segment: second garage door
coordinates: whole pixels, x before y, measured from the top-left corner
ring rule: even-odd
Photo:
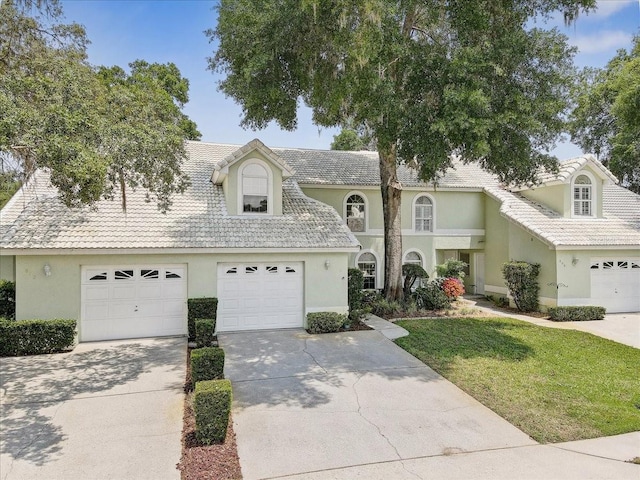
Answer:
[[[635,312],[640,311],[640,258],[601,258],[592,260],[590,268],[591,274],[591,299],[593,304],[605,307],[609,313],[622,312]]]
[[[300,327],[304,326],[303,283],[303,266],[301,262],[292,263],[262,263],[218,264],[218,306],[217,331],[234,331]]]

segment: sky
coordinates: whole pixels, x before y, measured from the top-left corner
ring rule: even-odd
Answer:
[[[218,91],[217,85],[221,77],[207,69],[207,57],[212,56],[215,48],[204,33],[206,29],[215,28],[217,20],[216,2],[209,0],[61,0],[67,22],[74,22],[84,25],[91,43],[88,48],[89,62],[94,65],[118,65],[124,68],[131,62],[137,59],[161,63],[174,62],[190,83],[189,102],[183,111],[198,125],[203,141],[238,144],[244,144],[257,137],[270,147],[291,147],[327,149],[339,129],[320,128],[312,123],[310,110],[302,105],[298,113],[298,128],[292,132],[284,131],[274,124],[261,131],[244,130],[240,125],[242,110],[234,101]],[[578,49],[575,61],[577,66],[604,67],[620,48],[630,49],[633,36],[640,34],[640,0],[599,0],[597,10],[587,15],[581,15],[573,25],[566,27],[560,14],[552,18],[545,25],[559,28]],[[561,160],[579,155],[582,150],[567,141],[561,144],[553,151]]]

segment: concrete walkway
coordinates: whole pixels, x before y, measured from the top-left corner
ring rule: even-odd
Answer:
[[[500,316],[514,318],[538,325],[552,328],[569,329],[583,331],[627,345],[640,349],[640,312],[632,313],[621,313],[607,314],[603,320],[591,321],[567,322],[556,322],[547,319],[512,313],[497,309],[493,303],[483,298],[473,297],[467,297],[462,300],[470,307],[479,309],[485,312]]]
[[[159,338],[79,344],[71,353],[5,358],[0,358],[0,480],[41,479],[54,480],[93,479],[180,479],[176,466],[181,456],[181,438],[186,360],[186,338]]]
[[[217,336],[226,353],[225,375],[232,380],[234,391],[233,419],[244,480],[264,478],[328,479],[414,479],[418,478],[511,479],[515,478],[638,479],[640,467],[623,461],[640,455],[640,437],[636,434],[613,439],[608,448],[595,455],[588,444],[540,445],[390,341],[384,334],[390,327],[380,322],[380,330],[311,335],[301,330],[223,334]],[[629,450],[619,450],[623,443]]]

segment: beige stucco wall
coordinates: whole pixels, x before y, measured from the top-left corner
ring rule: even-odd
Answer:
[[[566,185],[558,185],[534,188],[529,190],[525,190],[521,192],[525,197],[529,199],[547,206],[556,212],[564,216],[570,216],[570,196],[568,193],[570,189],[570,185]]]
[[[500,203],[486,195],[485,200],[485,290],[487,294],[506,294],[506,289],[501,270],[502,264],[510,260],[509,255],[509,228],[508,221],[499,214]]]
[[[231,262],[304,262],[304,277],[305,281],[304,300],[306,312],[330,310],[344,313],[348,311],[347,288],[348,253],[270,253],[266,254],[185,254],[163,255],[56,255],[16,256],[16,319],[37,318],[47,319],[60,318],[80,319],[81,283],[81,266],[93,265],[188,264],[187,288],[189,297],[216,296],[217,288],[217,264]],[[51,267],[51,276],[45,276],[43,268],[46,263]],[[327,260],[330,268],[324,268]]]
[[[12,255],[4,255],[0,254],[0,280],[15,281],[15,257]]]
[[[270,186],[273,199],[273,215],[282,215],[282,170],[258,151],[252,151],[244,159],[233,164],[229,168],[229,172],[223,183],[223,189],[229,214],[234,215],[243,214],[239,209],[238,203],[239,177],[238,172],[241,167],[247,160],[258,159],[262,161],[267,165],[271,172],[272,183]]]

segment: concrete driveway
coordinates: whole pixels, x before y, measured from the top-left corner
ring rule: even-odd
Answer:
[[[0,359],[0,480],[35,479],[177,479],[181,476],[176,469],[181,453],[181,438],[186,360],[186,338],[163,338],[80,344],[70,353]]]
[[[586,446],[541,446],[522,432],[479,403],[376,331],[366,331],[312,336],[301,330],[218,335],[226,354],[225,376],[232,381],[234,392],[233,419],[244,480],[262,478],[331,479],[401,479],[432,478],[465,479],[560,478],[637,479],[640,467],[615,459],[605,459],[607,449],[598,449],[600,456],[585,454]],[[626,438],[633,448],[640,436]],[[617,455],[631,455],[614,447]]]

